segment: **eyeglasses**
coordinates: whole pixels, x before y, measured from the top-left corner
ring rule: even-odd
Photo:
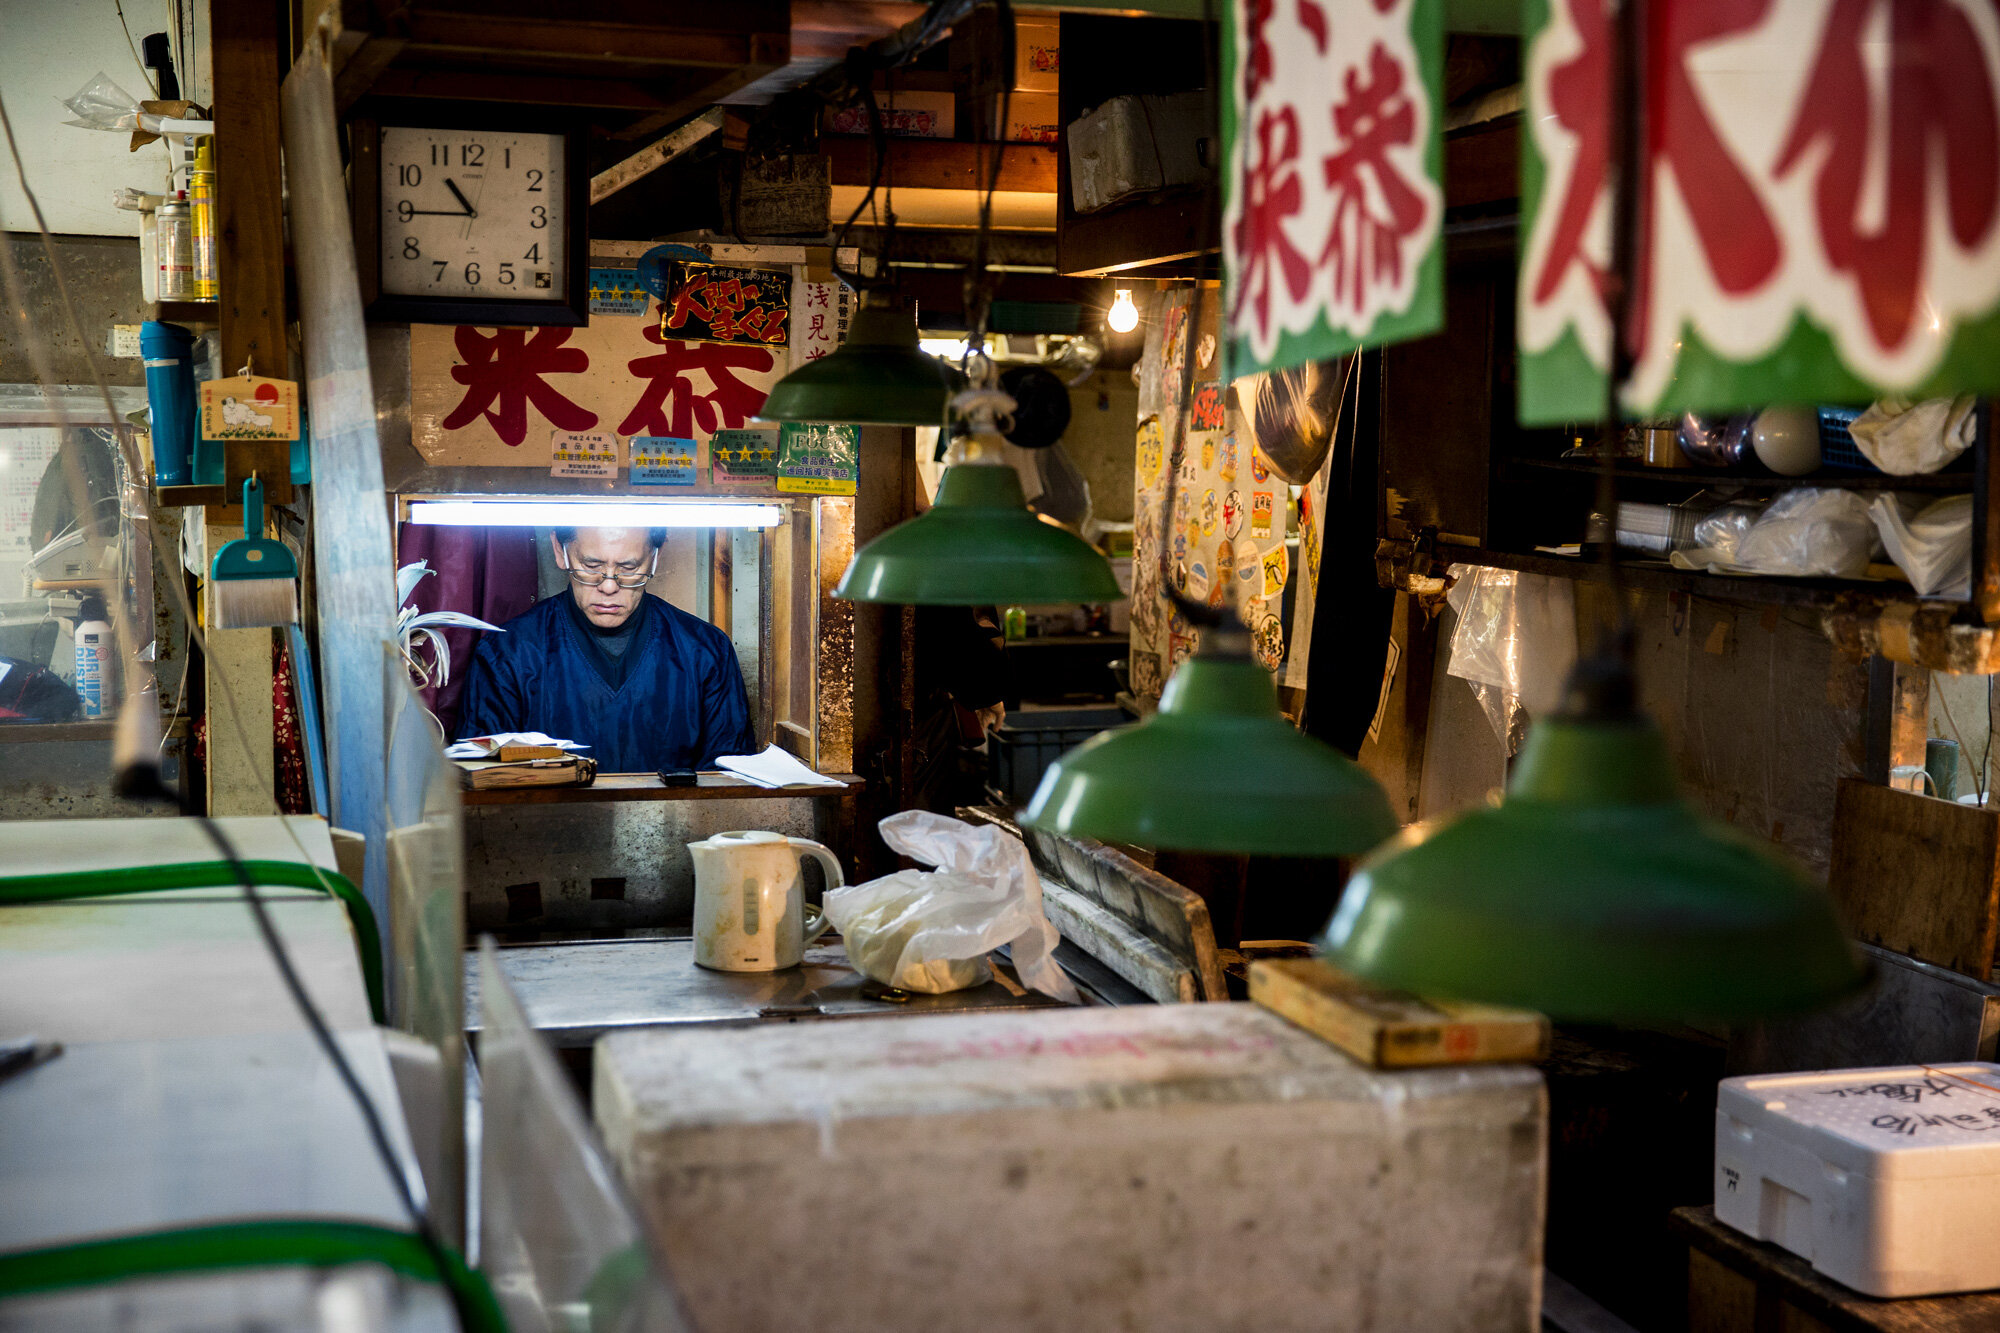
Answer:
[[[565,571],[573,582],[589,587],[601,586],[607,580],[616,584],[619,588],[629,590],[645,587],[655,576],[659,552],[657,547],[653,550],[651,566],[644,572],[622,573],[610,568],[597,571],[577,568],[574,564],[566,565]],[[573,553],[565,546],[565,556],[574,561]]]

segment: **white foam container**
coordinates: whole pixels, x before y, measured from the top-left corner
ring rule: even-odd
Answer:
[[[1892,1298],[1980,1290],[2000,1283],[2000,1063],[1968,1062],[1750,1076],[1723,1080],[1718,1091],[1714,1210],[1719,1221],[1798,1254],[1827,1276],[1869,1296]]]

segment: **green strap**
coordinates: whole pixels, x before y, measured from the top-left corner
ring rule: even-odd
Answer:
[[[289,1265],[324,1267],[360,1262],[376,1262],[407,1278],[444,1284],[454,1295],[468,1333],[507,1333],[507,1324],[488,1283],[456,1253],[446,1249],[446,1271],[440,1275],[435,1257],[416,1234],[380,1226],[333,1220],[282,1219],[266,1221],[230,1223],[124,1236],[0,1255],[0,1298],[106,1283],[133,1277]]]
[[[239,884],[237,874],[226,861],[207,861],[157,866],[127,867],[0,878],[0,904],[21,904]],[[258,886],[305,888],[325,892],[328,886],[346,909],[355,935],[372,1017],[377,1024],[385,1022],[381,945],[374,913],[362,893],[342,874],[293,861],[245,860],[241,865]]]

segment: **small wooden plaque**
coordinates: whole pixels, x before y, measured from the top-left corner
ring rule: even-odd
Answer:
[[[1373,989],[1316,958],[1255,961],[1249,969],[1250,999],[1367,1064],[1387,1068],[1536,1060],[1548,1055],[1550,1022],[1537,1012],[1476,1004],[1431,1000]]]

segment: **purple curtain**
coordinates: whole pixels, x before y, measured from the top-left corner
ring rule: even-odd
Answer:
[[[398,536],[399,566],[426,559],[433,573],[418,584],[409,601],[420,611],[454,610],[500,625],[527,610],[537,599],[537,559],[534,529],[517,527],[468,527],[401,524]],[[441,689],[422,689],[425,704],[438,716],[448,735],[455,734],[459,701],[481,631],[448,627],[443,630],[451,649],[452,679]]]

